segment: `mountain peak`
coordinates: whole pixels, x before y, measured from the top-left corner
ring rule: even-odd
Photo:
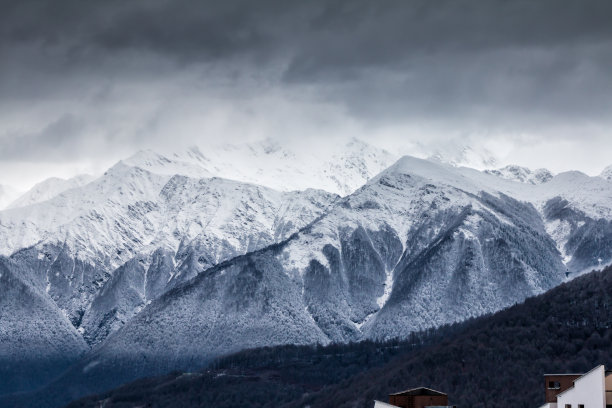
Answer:
[[[161,154],[151,150],[143,150],[122,161],[127,165],[141,168],[156,174],[169,175],[179,174],[197,178],[206,178],[216,176],[248,183],[252,183],[283,191],[303,190],[308,188],[321,189],[335,194],[346,195],[352,192],[396,161],[396,156],[382,149],[377,148],[356,138],[330,145],[328,149],[321,151],[314,151],[311,147],[298,143],[286,146],[276,139],[268,138],[253,143],[237,145],[231,144],[223,144],[202,152],[196,147],[166,154]]]
[[[493,170],[485,170],[486,173],[490,174],[509,180],[532,184],[540,184],[548,182],[553,178],[553,174],[549,170],[542,168],[534,170],[529,169],[529,168],[516,165],[507,165],[505,167]]]
[[[446,163],[459,167],[463,166],[481,170],[484,169],[489,169],[493,167],[497,164],[497,159],[494,154],[485,148],[479,146],[478,148],[465,145],[451,145],[441,149],[436,150],[429,158],[429,159]]]
[[[15,208],[22,207],[48,200],[70,189],[80,187],[88,183],[94,179],[94,176],[86,174],[81,174],[68,179],[56,177],[51,177],[38,183],[25,193],[9,204],[7,208]]]
[[[204,178],[211,177],[213,174],[202,166],[206,159],[197,147],[191,147],[182,152],[176,152],[169,155],[169,157],[149,149],[140,151],[126,159],[120,162],[126,165],[143,169],[156,174],[171,176],[178,174],[196,178]]]

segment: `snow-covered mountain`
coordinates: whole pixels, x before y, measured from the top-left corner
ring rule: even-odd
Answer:
[[[354,140],[324,157],[308,154],[299,158],[269,141],[245,146],[225,146],[207,157],[195,148],[165,156],[151,151],[142,151],[112,167],[101,177],[92,181],[84,177],[66,181],[52,179],[37,185],[9,210],[0,214],[0,250],[5,257],[11,255],[39,276],[35,279],[54,300],[90,343],[97,343],[119,327],[147,303],[170,287],[221,261],[271,244],[285,238],[320,215],[337,197],[331,194],[309,189],[297,192],[287,191],[313,184],[344,192],[356,188],[386,165],[392,158],[391,154]],[[262,181],[281,188],[281,193],[264,187],[212,177],[216,174],[229,174],[237,179]],[[156,278],[167,280],[158,282],[150,278],[158,261],[172,267]],[[157,285],[154,290],[143,285],[134,290],[134,279]],[[316,165],[310,169],[304,161],[306,156]]]
[[[5,208],[13,201],[18,197],[20,193],[15,189],[11,187],[3,185],[0,185],[0,210]]]
[[[492,152],[481,146],[471,146],[451,143],[442,148],[438,148],[434,153],[429,156],[429,159],[440,162],[452,165],[456,167],[468,167],[481,170],[490,169],[496,166],[498,162],[498,160]]]
[[[128,319],[148,302],[166,289],[226,259],[264,247],[286,238],[318,217],[336,200],[337,196],[317,190],[306,190],[302,192],[280,192],[264,187],[217,178],[200,179],[152,173],[146,170],[120,162],[98,179],[78,188],[73,188],[45,202],[0,212],[0,246],[4,252],[30,272],[36,285],[50,295],[90,343],[98,342]],[[161,256],[170,267],[155,285],[162,286],[154,291],[146,291],[153,281],[150,274]],[[134,258],[139,258],[137,271],[131,269],[128,281],[118,284]],[[132,282],[138,272],[147,283],[134,288]],[[126,290],[138,292],[126,294]]]
[[[71,330],[90,345],[91,350],[50,387],[72,387],[79,394],[97,391],[131,379],[175,369],[197,369],[215,356],[248,347],[286,343],[322,343],[403,336],[413,331],[495,311],[555,286],[571,274],[612,260],[612,184],[600,177],[591,177],[576,171],[552,176],[516,167],[488,172],[405,156],[373,178],[368,172],[385,161],[360,143],[340,154],[329,154],[339,162],[315,161],[314,169],[327,168],[323,182],[341,191],[360,180],[368,180],[345,198],[319,190],[287,191],[293,180],[282,180],[280,159],[268,165],[277,180],[267,175],[260,179],[283,186],[282,190],[214,176],[226,170],[241,178],[256,177],[243,172],[244,163],[227,170],[196,149],[164,156],[147,150],[118,163],[99,178],[39,203],[0,212],[0,245],[8,273],[19,278],[24,286],[47,301],[73,325]],[[317,173],[289,155],[286,174]],[[253,155],[269,158],[290,153],[274,146]]]
[[[64,179],[53,177],[47,179],[39,183],[10,203],[6,208],[14,208],[21,207],[45,201],[50,199],[69,189],[76,188],[84,185],[93,180],[94,176],[82,174],[68,179]]]
[[[499,169],[486,170],[486,172],[503,178],[509,180],[532,184],[539,184],[547,182],[553,178],[553,174],[547,169],[540,169],[532,170],[525,167],[514,165],[509,165]]]
[[[468,173],[458,173],[452,167],[412,158],[405,158],[352,194],[344,199],[320,219],[281,245],[231,261],[205,273],[176,292],[181,299],[193,284],[220,291],[203,296],[195,289],[193,302],[198,310],[211,310],[210,302],[242,302],[247,293],[232,292],[241,273],[251,282],[247,287],[249,302],[243,305],[250,314],[254,309],[264,313],[258,320],[275,321],[278,310],[286,310],[297,319],[310,322],[299,333],[322,342],[355,340],[364,337],[391,337],[407,335],[411,331],[458,320],[495,310],[556,285],[564,276],[562,263],[553,240],[547,236],[544,223],[534,207],[506,196],[482,183],[464,178]],[[231,343],[220,330],[213,333],[220,343],[204,345],[194,338],[188,346],[226,353]],[[288,299],[294,306],[282,303],[271,309],[261,308],[265,302],[282,302],[268,295],[280,281],[284,292],[295,293]],[[181,327],[181,310],[191,309],[181,306],[168,312],[172,318],[157,310],[150,319],[171,320]],[[235,322],[234,331],[243,324],[246,331],[253,330],[239,307],[237,316],[222,312],[224,320]],[[214,320],[218,324],[221,316],[208,317],[201,315],[202,330]],[[259,341],[256,335],[238,336],[243,342]],[[139,330],[134,336],[140,336],[148,343],[155,341]],[[259,297],[250,291],[264,290]],[[112,340],[127,334],[127,329]],[[220,307],[219,312],[233,308]]]
[[[158,174],[179,174],[195,177],[209,177],[214,176],[266,186],[282,191],[303,190],[309,188],[315,188],[345,196],[351,193],[377,174],[396,161],[398,157],[386,151],[367,144],[356,139],[352,139],[347,143],[332,144],[329,149],[316,151],[309,146],[286,147],[273,140],[266,140],[256,143],[236,145],[227,144],[218,146],[202,152],[196,147],[164,156],[148,151],[141,152],[126,160],[127,164],[134,165]]]
[[[607,180],[612,181],[612,165],[605,168],[599,176]]]

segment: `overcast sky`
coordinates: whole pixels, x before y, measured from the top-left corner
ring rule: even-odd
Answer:
[[[0,0],[0,182],[22,187],[47,176],[97,171],[140,148],[169,149],[184,145],[250,141],[268,137],[288,141],[309,138],[314,149],[331,141],[354,136],[373,144],[409,154],[412,145],[433,152],[452,146],[467,145],[489,150],[504,164],[513,163],[555,170],[578,169],[595,175],[612,162],[612,2],[576,0],[512,1],[508,0],[336,1],[246,1],[146,0],[63,1]]]

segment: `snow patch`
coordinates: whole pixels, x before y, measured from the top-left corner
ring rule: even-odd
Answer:
[[[392,270],[385,269],[385,274],[386,274],[385,278],[383,294],[375,300],[380,309],[385,305],[389,298],[391,294],[394,282],[393,277],[394,273],[394,269]]]
[[[99,361],[95,360],[86,365],[82,370],[83,374],[85,374],[95,367],[99,365],[100,363]]]
[[[560,253],[562,258],[562,262],[567,265],[571,260],[572,256],[566,253],[565,247],[571,233],[571,225],[568,221],[556,219],[546,223],[545,226],[546,230],[549,235],[554,241]]]

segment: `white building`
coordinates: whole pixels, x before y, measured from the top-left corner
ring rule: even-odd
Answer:
[[[374,408],[398,408],[397,406],[386,403],[381,401],[375,400],[374,403]]]
[[[580,376],[573,381],[573,385],[566,389],[559,392],[556,396],[556,402],[548,402],[540,408],[608,408],[612,407],[612,373],[606,371],[604,366],[601,365],[594,368],[585,374]]]

